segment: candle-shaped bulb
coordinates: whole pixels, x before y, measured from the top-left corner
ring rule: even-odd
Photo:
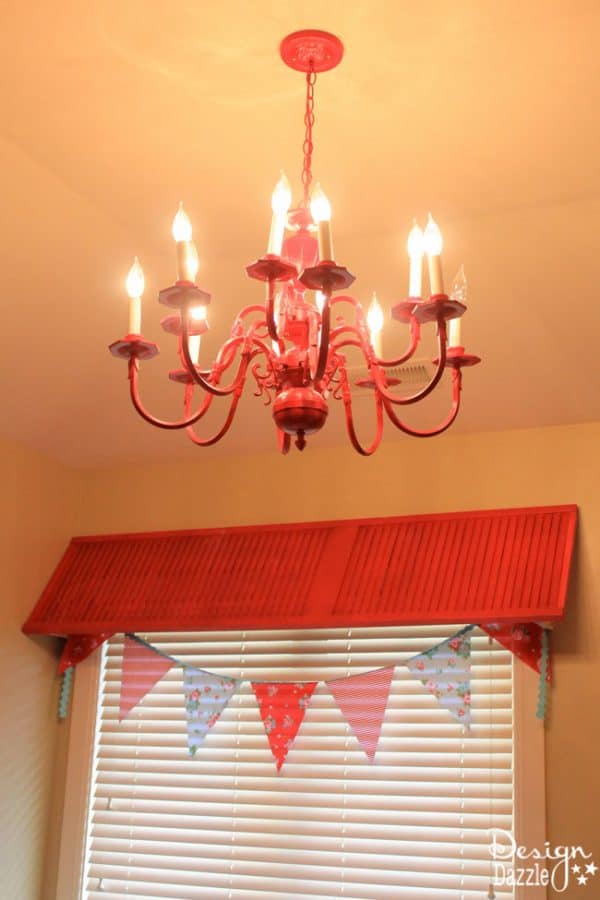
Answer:
[[[430,213],[427,225],[424,232],[424,246],[428,259],[428,264],[431,296],[443,294],[443,282],[441,262],[441,255],[443,244],[441,232]]]
[[[465,304],[467,299],[467,281],[464,269],[464,264],[462,264],[455,276],[452,287],[451,298]]]
[[[420,226],[413,219],[413,225],[409,233],[407,243],[407,249],[410,259],[421,259],[424,254],[424,233]]]
[[[145,284],[144,273],[137,257],[136,256],[127,276],[126,283],[126,288],[129,299],[129,326],[128,333],[137,335],[141,334],[141,298],[144,291]]]
[[[367,323],[369,330],[371,343],[377,356],[381,356],[381,334],[384,323],[384,317],[383,310],[374,291],[372,298],[367,314]]]
[[[280,178],[276,185],[272,195],[271,204],[273,213],[278,216],[286,216],[290,208],[292,200],[292,193],[290,184],[284,172],[282,170]]]
[[[367,323],[371,336],[380,333],[382,330],[384,322],[384,317],[383,310],[378,300],[376,293],[373,292],[371,303],[370,303],[367,315]]]
[[[438,227],[430,212],[423,236],[423,246],[428,256],[437,256],[441,255],[443,243],[442,238],[442,233]]]
[[[330,261],[334,259],[331,227],[330,223],[332,211],[330,202],[318,182],[312,194],[310,205],[310,209],[313,220],[317,224],[318,230],[318,236],[319,258],[321,261],[326,260]]]
[[[312,193],[310,204],[310,209],[313,220],[317,224],[321,222],[330,221],[332,213],[331,205],[326,195],[318,182]]]
[[[199,267],[199,260],[197,250],[194,243],[190,241],[187,248],[187,276],[190,281],[195,282],[196,277]]]
[[[200,306],[195,306],[190,309],[190,318],[194,321],[204,321],[207,317],[207,307],[204,305],[198,305]]]
[[[181,203],[180,201],[178,209],[173,221],[172,228],[173,239],[177,242],[192,241],[192,226],[189,218],[183,207],[182,201]]]
[[[454,277],[451,294],[451,299],[458,301],[463,304],[466,304],[467,294],[467,281],[463,263]],[[448,347],[458,347],[462,346],[462,320],[460,316],[449,321],[448,342]]]
[[[280,178],[276,185],[271,198],[272,216],[267,253],[279,256],[281,254],[287,222],[287,214],[291,205],[292,196],[291,188],[288,180],[282,170]]]
[[[201,344],[201,334],[192,334],[188,336],[188,347],[191,359],[194,364],[197,365],[199,361],[200,348]],[[190,307],[189,316],[192,322],[204,321],[207,317],[207,307],[204,305]]]
[[[137,256],[136,256],[127,276],[126,283],[126,288],[128,296],[132,299],[141,297],[144,292],[145,282],[143,270],[140,264]]]

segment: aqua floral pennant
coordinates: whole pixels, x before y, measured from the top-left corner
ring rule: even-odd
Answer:
[[[202,744],[208,732],[214,725],[238,688],[241,682],[239,680],[196,669],[192,667],[184,667],[184,692],[187,723],[189,754],[193,756]]]
[[[471,633],[474,626],[469,626],[450,638],[409,660],[406,665],[411,672],[436,698],[440,706],[448,710],[457,721],[469,728],[471,719]]]

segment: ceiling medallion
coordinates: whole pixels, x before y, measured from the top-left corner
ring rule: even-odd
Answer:
[[[144,289],[144,274],[136,258],[126,281],[130,301],[128,334],[110,346],[111,353],[128,361],[131,400],[138,413],[148,422],[163,429],[184,429],[193,442],[201,446],[213,445],[227,433],[232,423],[248,375],[256,385],[255,395],[271,406],[281,452],[287,453],[293,436],[300,451],[305,447],[306,437],[324,427],[332,399],[343,403],[349,440],[359,453],[370,456],[381,443],[385,415],[400,431],[423,438],[439,434],[450,426],[458,415],[463,367],[478,364],[480,358],[465,353],[460,334],[460,318],[465,311],[466,282],[461,268],[449,297],[444,291],[441,262],[442,237],[431,215],[424,231],[414,223],[407,242],[410,270],[408,298],[392,307],[392,318],[408,327],[408,346],[404,353],[392,359],[381,358],[382,310],[375,296],[366,314],[359,302],[346,292],[355,278],[334,256],[331,223],[331,204],[319,184],[313,185],[312,168],[315,82],[318,74],[336,67],[343,57],[344,48],[337,36],[311,29],[290,34],[280,43],[282,61],[306,77],[302,182],[302,198],[292,210],[292,190],[283,172],[272,195],[272,217],[267,252],[245,269],[250,278],[266,283],[266,301],[244,307],[236,317],[229,336],[210,367],[199,366],[201,335],[207,331],[210,296],[196,285],[198,257],[192,238],[192,226],[181,204],[173,222],[178,274],[175,284],[159,292],[159,301],[173,311],[160,322],[165,332],[177,336],[180,367],[169,372],[169,378],[184,385],[184,416],[176,421],[161,421],[147,412],[139,397],[139,363],[158,354],[158,345],[144,339],[141,332],[141,299]],[[444,422],[431,430],[415,430],[400,419],[396,410],[421,401],[435,389],[447,367],[452,371],[452,405]],[[438,346],[432,377],[423,388],[406,396],[398,392],[397,369],[413,357],[420,342],[420,327],[429,323],[436,325]],[[355,431],[352,403],[355,390],[369,391],[375,405],[376,433],[371,445],[362,446]],[[226,399],[227,409],[222,427],[210,437],[200,437],[194,429],[216,398]],[[353,383],[346,353],[360,351],[369,376]],[[427,257],[429,296],[422,297],[423,256]],[[196,409],[193,402],[198,386],[202,397]]]

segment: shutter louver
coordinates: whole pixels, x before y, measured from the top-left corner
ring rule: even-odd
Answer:
[[[192,666],[245,680],[193,758],[188,755],[181,667],[173,667],[120,725],[118,719],[123,636],[110,639],[104,653],[87,842],[83,896],[87,900],[314,900],[476,900],[487,896],[490,874],[489,827],[511,830],[513,812],[512,655],[477,629],[472,634],[472,728],[468,735],[401,663],[452,635],[456,625],[298,631],[173,633],[141,635],[159,649]],[[374,765],[370,763],[323,681],[392,665],[396,666]],[[296,739],[278,776],[250,680],[319,681]],[[498,900],[513,898],[512,888],[495,888]]]

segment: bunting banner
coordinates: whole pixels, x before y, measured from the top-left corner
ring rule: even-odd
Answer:
[[[469,625],[444,641],[404,662],[324,682],[371,764],[375,759],[396,665],[404,665],[454,718],[468,729],[471,723],[471,634],[476,625]],[[185,710],[189,754],[193,758],[243,682],[241,678],[197,668],[164,653],[135,635],[127,633],[124,637],[119,720],[123,720],[128,714],[174,665],[183,668],[183,703]],[[255,681],[251,683],[276,767],[280,771],[294,742],[319,681],[303,682]],[[534,622],[521,625],[481,626],[485,631],[542,673],[537,715],[543,717],[546,706],[546,680],[549,680],[548,633]],[[61,716],[65,716],[73,667],[69,667],[61,696]]]
[[[543,637],[549,631],[533,621],[528,623],[516,623],[481,625],[480,627],[489,635],[537,672],[541,674],[542,662],[542,655],[544,643]],[[546,667],[546,681],[551,682],[551,668],[548,660]]]
[[[160,653],[149,645],[133,636],[125,635],[122,664],[119,722],[123,720],[175,663],[172,658]]]
[[[450,638],[409,660],[405,664],[411,672],[436,698],[440,706],[448,710],[455,719],[470,729],[471,711],[471,632],[475,626],[469,626]]]
[[[234,679],[190,667],[185,665],[183,677],[186,716],[187,720],[188,746],[190,755],[194,756],[198,749],[203,743],[207,733],[215,724],[241,683],[239,679]]]
[[[261,716],[278,772],[281,768],[294,741],[318,682],[295,683],[285,682],[250,682],[258,703]]]
[[[394,665],[327,682],[326,685],[371,763],[373,763],[379,741],[382,724],[385,715],[394,669]]]

